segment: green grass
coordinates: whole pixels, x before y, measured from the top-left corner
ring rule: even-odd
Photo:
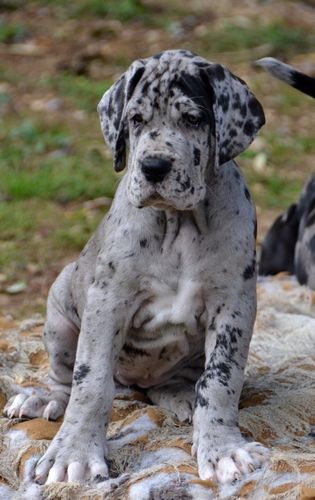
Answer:
[[[269,46],[268,55],[283,56],[283,54],[294,53],[301,51],[313,50],[315,40],[315,36],[313,32],[307,32],[299,28],[295,28],[291,26],[287,26],[283,20],[277,20],[270,24],[263,24],[258,20],[251,20],[251,23],[246,26],[235,24],[228,22],[210,31],[203,37],[204,49],[214,52],[227,52],[231,51],[236,52],[246,49],[251,50],[255,47],[263,45]]]
[[[315,154],[315,142],[312,135],[289,135],[284,132],[280,133],[265,134],[268,147],[268,153],[269,161],[276,166],[280,167],[284,165],[287,167],[294,166],[298,167],[302,155],[307,154]]]
[[[89,19],[93,18],[112,19],[118,20],[124,23],[131,21],[139,21],[147,26],[163,27],[167,29],[174,20],[181,21],[184,16],[198,14],[201,10],[193,4],[189,2],[175,5],[171,2],[167,3],[152,2],[148,2],[140,0],[78,0],[75,2],[68,2],[65,0],[33,0],[34,4],[45,6],[49,5],[56,11],[58,10],[62,18],[85,18]]]
[[[57,7],[62,8],[65,14],[69,17],[82,17],[86,16],[93,17],[103,17],[108,16],[113,17],[122,21],[126,21],[145,16],[150,12],[149,7],[144,5],[140,0],[78,0],[75,2],[68,2],[64,0],[35,0],[35,3],[45,6],[49,5],[52,7]]]
[[[273,131],[272,133],[266,129],[262,134],[265,144],[263,151],[266,155],[267,161],[265,167],[258,171],[255,168],[254,163],[257,152],[250,149],[241,154],[240,158],[240,163],[245,174],[246,179],[253,194],[255,202],[260,206],[264,208],[280,208],[284,209],[297,200],[300,194],[301,189],[306,179],[310,173],[303,171],[303,161],[306,155],[315,155],[315,142],[311,133],[295,134],[288,134],[286,131],[280,132]]]
[[[105,213],[104,209],[88,211],[81,207],[73,207],[65,209],[49,201],[34,199],[30,200],[21,200],[4,203],[0,203],[0,224],[1,230],[0,253],[0,264],[1,272],[5,274],[7,282],[26,279],[26,269],[28,264],[35,264],[39,266],[39,270],[45,270],[45,266],[50,263],[58,261],[62,256],[80,251],[95,229]]]
[[[98,132],[99,141],[90,141],[88,137],[81,137],[60,124],[47,124],[44,120],[36,122],[25,118],[19,125],[13,124],[10,128],[5,122],[0,120],[0,127],[2,127],[0,157],[0,175],[1,179],[0,194],[4,198],[20,200],[33,197],[58,201],[63,203],[78,199],[88,199],[100,196],[113,196],[117,180],[112,168],[112,160],[103,158],[105,149],[100,132]]]
[[[46,77],[42,79],[41,86],[54,90],[59,95],[65,97],[71,105],[78,109],[96,113],[97,105],[105,91],[109,88],[112,83],[111,81],[97,81],[82,75],[78,76],[65,72],[59,72],[58,74],[52,77]]]
[[[0,16],[0,43],[14,43],[23,41],[28,35],[28,30],[23,24],[15,23],[10,23],[6,22],[4,18]]]
[[[140,0],[101,0],[79,0],[76,6],[75,13],[78,17],[86,14],[94,16],[104,16],[109,15],[123,21],[127,21],[144,15],[148,10]]]

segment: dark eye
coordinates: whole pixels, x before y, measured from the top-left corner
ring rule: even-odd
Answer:
[[[132,123],[136,126],[138,126],[143,123],[143,119],[141,115],[138,113],[134,115],[131,118]]]
[[[194,127],[198,127],[199,126],[201,121],[200,117],[192,114],[186,114],[185,116],[185,120],[187,124]]]

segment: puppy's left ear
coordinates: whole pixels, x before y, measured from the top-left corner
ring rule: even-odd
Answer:
[[[145,65],[143,61],[137,59],[130,67],[120,78],[103,96],[97,108],[100,118],[102,130],[105,140],[113,152],[114,156],[114,167],[117,172],[124,170],[126,160],[126,137],[127,133],[125,119],[125,110],[126,106],[145,70]]]
[[[254,95],[253,95],[244,81],[234,75],[222,65],[216,64],[210,64],[203,72],[202,77],[211,88],[213,97],[213,110],[215,122],[215,137],[216,141],[215,152],[215,166],[216,168],[237,156],[250,145],[259,130],[265,124],[265,117],[263,109],[261,105]]]

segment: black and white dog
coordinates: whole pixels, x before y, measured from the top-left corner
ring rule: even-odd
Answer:
[[[256,222],[255,209],[243,178],[233,159],[251,143],[264,121],[262,107],[244,82],[221,65],[211,63],[187,51],[165,51],[151,58],[137,60],[104,95],[98,107],[103,133],[113,152],[116,171],[129,167],[118,188],[111,209],[76,261],[65,268],[52,287],[49,295],[44,340],[50,363],[51,393],[45,398],[20,394],[10,399],[5,410],[8,417],[35,416],[56,419],[65,412],[63,424],[36,468],[35,475],[38,482],[85,480],[98,481],[108,478],[106,432],[116,383],[145,387],[153,402],[175,412],[180,420],[193,420],[193,452],[197,456],[200,478],[231,482],[265,463],[268,452],[260,443],[247,441],[241,434],[238,425],[238,406],[256,310],[256,276],[255,253]]]
[[[315,290],[315,174],[313,174],[305,185],[299,200],[288,208],[286,212],[278,217],[268,231],[263,241],[259,267],[259,275],[273,275],[283,271],[295,274],[300,284],[306,284]],[[264,58],[256,61],[256,64],[262,66],[274,76],[315,99],[315,79],[296,70],[295,68],[273,58]]]

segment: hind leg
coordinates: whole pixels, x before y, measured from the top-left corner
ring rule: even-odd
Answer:
[[[44,342],[49,358],[49,363],[50,393],[47,395],[21,393],[11,398],[6,405],[4,412],[9,418],[20,417],[26,417],[30,418],[41,417],[52,420],[56,420],[60,416],[64,414],[70,395],[73,370],[75,358],[79,330],[77,326],[61,312],[61,304],[65,304],[68,298],[67,291],[69,288],[69,281],[71,268],[68,265],[55,282],[49,294],[47,308],[47,319],[44,330]]]

